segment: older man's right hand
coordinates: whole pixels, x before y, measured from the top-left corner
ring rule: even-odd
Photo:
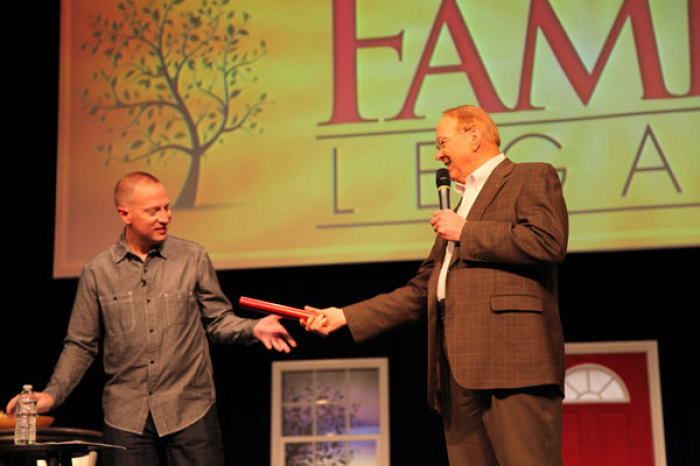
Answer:
[[[305,310],[317,311],[318,315],[303,319],[300,320],[300,323],[307,331],[319,334],[320,335],[325,336],[348,324],[342,309],[334,307],[323,309],[317,309],[310,306],[305,306]]]

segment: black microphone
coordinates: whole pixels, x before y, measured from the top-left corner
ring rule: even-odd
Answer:
[[[441,210],[447,209],[448,211],[450,208],[450,187],[451,181],[449,176],[449,172],[447,168],[441,168],[436,171],[436,186],[438,191],[440,207]]]

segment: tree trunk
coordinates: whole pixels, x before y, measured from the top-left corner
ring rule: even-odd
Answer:
[[[175,202],[173,205],[173,209],[190,208],[194,207],[198,188],[201,159],[201,155],[197,154],[193,154],[190,159],[190,164],[187,175]]]

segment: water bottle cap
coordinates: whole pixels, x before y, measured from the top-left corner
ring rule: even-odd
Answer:
[[[31,391],[33,389],[33,385],[29,384],[25,384],[24,386],[23,384],[23,390],[27,391]]]

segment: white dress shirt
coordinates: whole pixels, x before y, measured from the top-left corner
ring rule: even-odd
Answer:
[[[462,200],[456,212],[461,217],[466,219],[469,212],[474,202],[484,185],[486,181],[493,171],[506,157],[501,153],[491,158],[465,178],[465,184],[455,183],[454,190],[462,196]],[[445,299],[446,293],[446,279],[449,265],[454,252],[454,242],[449,240],[446,250],[445,256],[438,279],[437,292],[437,297],[438,301]]]

